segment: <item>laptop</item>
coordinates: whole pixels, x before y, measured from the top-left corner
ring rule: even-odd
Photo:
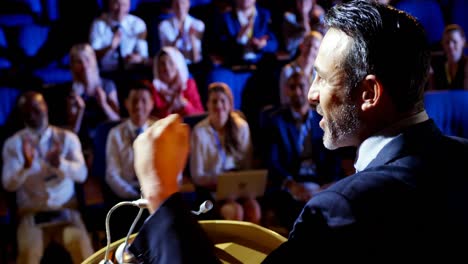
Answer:
[[[254,198],[263,196],[265,192],[267,181],[267,170],[259,169],[253,170],[243,170],[237,171],[225,172],[219,175],[218,178],[217,188],[215,196],[216,200],[224,200],[229,198],[233,199],[242,198],[252,197]]]

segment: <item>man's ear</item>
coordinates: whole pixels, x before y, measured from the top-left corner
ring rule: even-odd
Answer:
[[[362,86],[361,97],[362,101],[361,108],[362,111],[366,111],[376,107],[382,99],[383,93],[383,88],[382,84],[378,78],[374,75],[367,75],[362,82]]]

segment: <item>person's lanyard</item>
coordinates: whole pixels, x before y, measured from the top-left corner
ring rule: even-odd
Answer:
[[[219,136],[217,131],[212,127],[211,127],[215,138],[215,142],[218,150],[218,152],[221,158],[222,169],[224,172],[225,168],[226,158],[226,153],[223,147]]]
[[[302,152],[304,149],[304,142],[307,137],[308,136],[311,129],[311,126],[308,119],[305,122],[300,125],[299,130],[298,147],[299,150],[302,154]]]

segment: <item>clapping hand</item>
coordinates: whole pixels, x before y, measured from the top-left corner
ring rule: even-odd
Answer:
[[[48,151],[46,155],[46,159],[51,166],[58,168],[60,165],[60,155],[62,150],[62,146],[60,142],[56,139],[54,137],[54,140],[52,148]]]
[[[24,168],[26,168],[26,169],[31,167],[34,157],[35,153],[35,149],[31,140],[28,136],[23,136],[22,139],[22,152],[24,159]]]

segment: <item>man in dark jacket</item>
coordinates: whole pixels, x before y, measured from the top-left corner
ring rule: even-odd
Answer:
[[[357,0],[335,6],[328,12],[326,20],[329,28],[322,42],[315,65],[317,75],[308,94],[309,102],[317,104],[317,112],[323,117],[319,124],[324,131],[324,144],[329,150],[350,146],[357,147],[356,173],[337,182],[311,199],[304,208],[286,242],[268,256],[264,263],[300,263],[324,260],[332,264],[339,260],[382,263],[405,260],[422,262],[428,260],[454,263],[451,258],[467,260],[465,252],[468,239],[468,179],[467,175],[468,141],[444,136],[424,110],[423,93],[429,66],[429,52],[424,31],[416,19],[405,13],[371,1]],[[138,259],[145,263],[218,263],[210,242],[189,212],[183,209],[181,198],[177,193],[176,176],[182,168],[188,147],[188,130],[175,115],[159,122],[135,142],[136,170],[152,215],[147,221],[130,249]],[[165,155],[154,155],[160,152]]]

